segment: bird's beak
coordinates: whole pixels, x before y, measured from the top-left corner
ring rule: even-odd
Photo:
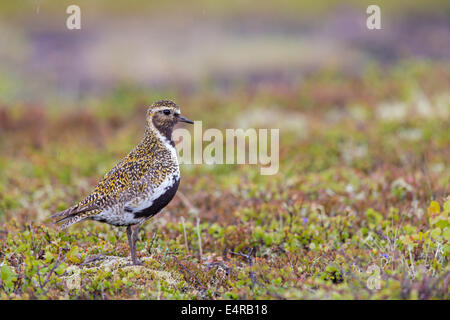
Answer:
[[[194,124],[194,123],[193,121],[186,118],[182,116],[179,116],[179,117],[178,121],[181,122],[189,123],[190,124]]]

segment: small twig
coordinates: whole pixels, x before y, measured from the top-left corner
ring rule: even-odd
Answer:
[[[41,290],[46,291],[45,288],[49,281],[51,276],[57,267],[62,263],[64,259],[61,259],[61,255],[63,254],[60,253],[54,265],[50,271],[49,271],[45,280],[42,284],[42,281],[40,271],[41,269],[38,265],[37,267],[37,271],[36,271],[38,278],[39,285],[41,289]]]
[[[80,265],[80,267],[82,267],[88,264],[90,264],[98,260],[101,260],[106,255],[101,253],[99,254],[93,255],[86,258]]]
[[[147,250],[150,255],[151,255],[151,251],[153,247],[155,240],[158,236],[157,232],[155,232],[154,234],[153,232],[152,240],[148,249]]]
[[[197,219],[197,226],[198,242],[199,246],[200,260],[201,260],[203,255],[202,252],[202,245],[201,238],[200,225],[199,227],[200,222],[200,218],[198,216]]]
[[[253,252],[253,248],[251,248],[248,253],[249,254],[245,254],[238,252],[234,252],[230,250],[228,250],[231,254],[238,255],[245,258],[248,262],[251,269],[253,266],[253,260],[251,256]],[[252,282],[251,287],[252,290],[256,284],[259,284],[256,279],[255,273],[251,270],[249,273]]]
[[[174,258],[175,262],[179,265],[195,279],[200,286],[204,289],[206,289],[206,288],[203,284],[193,272],[192,272],[177,259],[175,255],[171,252],[168,253]]]
[[[38,258],[38,253],[36,251],[36,247],[34,239],[34,234],[33,229],[31,223],[31,221],[28,225],[28,226],[30,233],[31,239],[31,243],[34,255],[37,260]]]
[[[184,236],[185,242],[186,252],[188,255],[189,251],[189,248],[187,240],[187,236],[185,226],[185,221],[184,217],[181,217],[181,219],[183,227]]]
[[[36,271],[38,278],[38,282],[41,289],[44,290],[44,289],[41,279],[40,272],[40,268],[38,265]]]
[[[55,270],[63,261],[63,259],[61,259],[61,253],[60,253],[54,265],[48,274],[45,281],[44,282],[43,286],[45,287],[48,282],[49,282],[50,278],[50,277]]]
[[[279,250],[286,256],[291,267],[296,276],[298,277],[300,276],[294,267],[294,266],[290,257],[284,248],[283,248],[279,245],[277,246],[278,250]]]

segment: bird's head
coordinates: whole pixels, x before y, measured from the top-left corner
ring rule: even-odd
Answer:
[[[147,114],[147,127],[153,131],[155,129],[168,139],[171,140],[171,137],[174,126],[179,122],[184,122],[192,124],[195,122],[181,116],[179,106],[172,101],[168,100],[161,100],[156,102],[148,109]]]

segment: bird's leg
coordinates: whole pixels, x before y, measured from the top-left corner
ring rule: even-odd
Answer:
[[[132,239],[133,230],[132,230],[131,226],[127,226],[127,227],[126,231],[129,245],[130,249],[130,252],[133,263],[134,264],[135,257],[136,255],[134,245],[134,243]]]
[[[143,223],[145,223],[147,219],[143,219],[142,221],[137,224],[133,230],[131,235],[132,249],[131,254],[132,260],[134,265],[141,265],[142,263],[138,258],[137,260],[136,251],[136,243],[138,239],[138,235],[140,228],[141,227]]]

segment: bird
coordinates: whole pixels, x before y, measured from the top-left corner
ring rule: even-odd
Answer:
[[[141,141],[119,162],[112,169],[108,171],[89,195],[75,205],[51,216],[59,230],[63,230],[76,223],[87,220],[92,220],[120,227],[125,227],[131,254],[132,265],[141,265],[141,261],[137,259],[136,246],[139,230],[143,223],[157,214],[172,200],[178,189],[180,182],[180,173],[175,144],[172,138],[172,133],[175,125],[180,122],[193,124],[193,121],[181,116],[179,106],[171,100],[161,100],[152,104],[147,111],[144,135]]]

